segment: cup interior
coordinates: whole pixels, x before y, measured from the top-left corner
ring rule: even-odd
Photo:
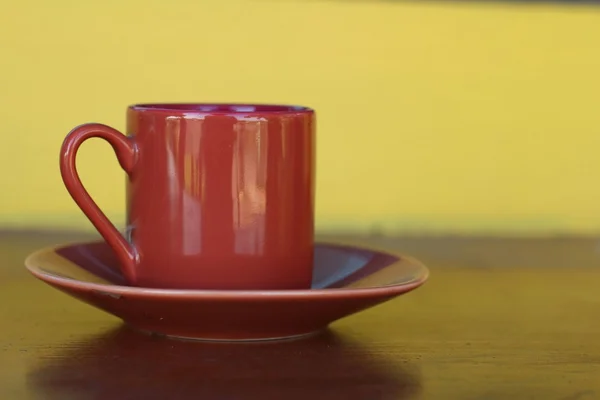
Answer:
[[[138,111],[154,111],[177,112],[181,112],[220,113],[228,114],[235,113],[286,113],[313,112],[310,108],[301,106],[285,105],[257,104],[225,104],[183,103],[158,103],[154,104],[137,104],[130,107]]]

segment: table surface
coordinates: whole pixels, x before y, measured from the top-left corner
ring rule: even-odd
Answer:
[[[430,281],[416,291],[332,324],[330,330],[321,336],[290,342],[254,344],[206,344],[147,337],[125,329],[118,319],[75,300],[28,275],[22,261],[29,252],[44,246],[96,238],[87,233],[19,232],[0,232],[0,388],[0,399],[224,399],[466,399],[545,399],[579,400],[600,398],[600,241],[593,238],[512,239],[439,237],[407,238],[320,236],[324,239],[381,246],[415,256],[431,268]]]

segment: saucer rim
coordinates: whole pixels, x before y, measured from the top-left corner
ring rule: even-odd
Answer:
[[[112,284],[102,284],[61,277],[47,273],[40,267],[33,264],[33,260],[43,253],[54,252],[61,247],[71,247],[104,242],[101,240],[94,240],[90,241],[73,242],[43,247],[29,254],[25,259],[24,263],[27,270],[37,278],[47,283],[55,284],[61,287],[67,287],[73,290],[89,290],[102,295],[124,295],[136,297],[154,296],[172,299],[198,298],[205,297],[213,299],[234,300],[258,300],[275,297],[279,299],[301,299],[314,296],[332,298],[359,297],[365,297],[402,294],[413,290],[421,286],[428,280],[430,273],[429,269],[419,260],[414,257],[390,250],[368,245],[346,244],[342,242],[315,241],[315,244],[327,246],[348,247],[391,255],[418,268],[418,272],[412,280],[403,283],[369,287],[355,288],[331,288],[309,289],[273,290],[229,290],[207,289],[170,289],[137,287]]]

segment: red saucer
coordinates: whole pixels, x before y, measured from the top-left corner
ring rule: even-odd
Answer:
[[[334,321],[371,307],[410,291],[422,285],[428,277],[428,269],[414,258],[373,249],[326,243],[316,243],[312,288],[305,290],[252,291],[186,290],[156,289],[127,286],[123,277],[116,266],[116,258],[105,242],[98,241],[42,249],[30,255],[25,262],[27,269],[38,278],[50,285],[78,299],[118,317],[136,329],[155,334],[187,339],[212,340],[262,340],[292,338],[319,332]]]

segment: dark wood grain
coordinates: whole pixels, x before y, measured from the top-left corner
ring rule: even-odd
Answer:
[[[30,277],[21,262],[29,252],[42,246],[92,238],[89,234],[66,233],[0,232],[0,250],[3,262],[0,267],[0,399],[339,399],[600,399],[600,256],[596,238],[503,239],[483,238],[382,238],[339,237],[345,242],[371,243],[412,254],[431,266],[431,279],[425,286],[405,296],[334,324],[325,335],[299,341],[267,344],[211,344],[173,341],[143,336],[122,327],[119,320],[76,301]]]

